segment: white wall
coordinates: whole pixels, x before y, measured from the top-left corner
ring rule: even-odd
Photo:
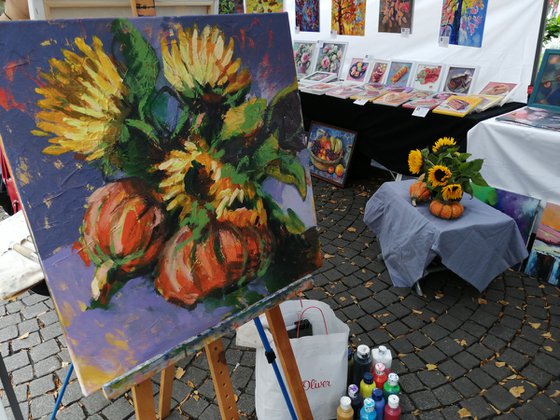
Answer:
[[[488,81],[516,82],[520,84],[511,100],[526,102],[526,89],[530,82],[535,54],[542,10],[544,0],[489,0],[483,39],[482,48],[456,46],[440,47],[438,43],[439,25],[443,0],[415,0],[412,33],[407,39],[398,34],[378,33],[379,0],[368,0],[366,11],[366,28],[364,37],[352,36],[336,36],[336,40],[350,43],[342,74],[346,74],[351,57],[362,57],[367,54],[376,58],[399,59],[457,64],[478,65],[480,70],[474,86],[477,93]],[[289,15],[292,38],[296,40],[333,40],[330,34],[331,0],[320,0],[320,33],[302,32],[295,34],[295,0],[284,0],[284,6]]]

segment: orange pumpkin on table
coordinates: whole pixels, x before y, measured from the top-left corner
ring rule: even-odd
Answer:
[[[409,193],[413,207],[418,203],[428,201],[430,197],[430,192],[428,188],[426,183],[420,180],[419,180],[410,185],[409,189]]]
[[[431,201],[429,208],[430,212],[435,216],[444,219],[452,220],[461,217],[464,212],[464,208],[462,204],[457,201],[453,201],[445,202],[435,199]]]

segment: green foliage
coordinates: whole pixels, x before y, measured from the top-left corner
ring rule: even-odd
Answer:
[[[550,41],[559,37],[560,35],[560,16],[552,17],[547,19],[543,38],[543,42],[546,43]]]

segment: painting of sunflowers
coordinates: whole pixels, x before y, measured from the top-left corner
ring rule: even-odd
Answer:
[[[261,15],[89,20],[11,23],[0,27],[5,45],[18,45],[0,50],[0,134],[45,271],[83,392],[88,394],[102,388],[107,396],[114,396],[213,339],[276,304],[300,285],[304,277],[322,265],[299,99],[287,15]]]

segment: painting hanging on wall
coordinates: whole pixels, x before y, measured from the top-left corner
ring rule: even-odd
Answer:
[[[293,47],[294,55],[294,60],[298,77],[303,77],[310,74],[313,71],[316,53],[316,49],[317,43],[313,41],[294,41]]]
[[[320,32],[320,4],[319,0],[296,0],[295,5],[296,28],[299,28],[299,31],[308,32]]]
[[[246,13],[279,13],[283,12],[283,0],[245,0],[245,9]]]
[[[449,44],[456,45],[481,48],[482,44],[486,15],[488,4],[488,0],[444,0],[443,2],[439,36],[448,39]]]
[[[308,147],[311,166],[311,174],[319,178],[327,181],[341,187],[345,185],[357,134],[356,132],[337,127],[332,126],[322,123],[312,121],[310,127],[308,138]]]
[[[560,205],[551,203],[547,203],[542,215],[541,221],[536,234],[536,238],[533,244],[525,270],[526,274],[533,276],[540,280],[546,281],[554,285],[558,285],[560,278]]]
[[[319,41],[317,59],[315,69],[317,71],[328,72],[336,74],[336,78],[340,77],[341,72],[348,43],[342,42],[329,42]]]
[[[243,0],[219,0],[219,14],[240,14],[244,13],[244,4]]]
[[[413,0],[380,0],[379,5],[379,15],[378,32],[401,33],[403,29],[408,29],[409,33],[412,33],[413,8],[414,7]]]
[[[0,92],[11,100],[0,108],[0,136],[30,225],[82,390],[86,395],[102,388],[108,397],[115,396],[228,331],[278,303],[321,264],[306,145],[287,15],[259,15],[215,16],[15,22],[2,26],[3,42],[18,47],[0,49]]]
[[[366,0],[332,0],[331,21],[331,30],[340,35],[346,35],[365,36]]]

